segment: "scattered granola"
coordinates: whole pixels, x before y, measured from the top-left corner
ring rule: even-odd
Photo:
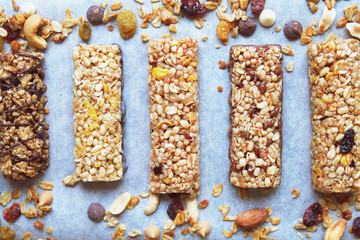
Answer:
[[[223,91],[223,87],[222,86],[218,86],[217,88],[218,92],[222,92]]]
[[[294,68],[295,63],[293,62],[295,61],[291,61],[287,63],[289,64],[286,65],[286,71],[288,72],[292,72]]]
[[[214,186],[212,190],[212,195],[215,197],[221,196],[220,195],[223,189],[223,185],[222,184],[218,184]]]
[[[42,231],[44,227],[44,223],[38,220],[34,222],[34,227],[35,227],[41,231]]]
[[[198,208],[203,209],[207,207],[209,203],[210,202],[206,199],[203,200],[199,203]]]
[[[294,188],[291,192],[292,194],[292,198],[295,199],[299,196],[300,192],[299,190],[295,189]]]

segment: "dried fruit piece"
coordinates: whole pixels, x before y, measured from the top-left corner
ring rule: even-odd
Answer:
[[[79,34],[80,38],[84,41],[88,41],[91,37],[91,27],[88,23],[84,22],[86,23],[81,24],[79,28]]]
[[[255,32],[257,25],[257,24],[254,18],[250,17],[244,17],[239,20],[239,25],[238,23],[239,28],[238,31],[241,35],[246,36],[250,36]]]
[[[303,30],[303,28],[300,22],[293,20],[291,20],[285,24],[284,31],[286,37],[291,40],[295,40],[299,38],[300,38],[301,34]]]
[[[325,232],[324,239],[325,240],[340,240],[343,233],[347,225],[347,221],[344,219],[339,219],[331,224],[327,229]]]
[[[263,10],[265,4],[265,0],[251,0],[251,10],[252,14],[260,14]]]
[[[251,228],[255,227],[265,221],[269,216],[269,212],[267,209],[263,208],[254,208],[256,209],[251,209],[244,212],[238,214],[235,221],[240,226],[247,229],[251,229]]]
[[[15,233],[11,228],[6,226],[7,227],[0,226],[0,232],[1,240],[13,240],[15,237]]]
[[[2,27],[6,30],[8,34],[5,38],[5,39],[8,43],[12,43],[11,42],[18,39],[20,35],[20,29],[15,30],[11,28],[9,22],[7,21]]]
[[[99,203],[91,203],[89,207],[87,212],[88,216],[92,221],[99,222],[104,218],[105,214],[105,208]]]
[[[130,201],[131,197],[131,194],[128,192],[126,192],[122,194],[111,204],[109,211],[113,214],[116,215],[121,213],[125,210],[127,206]]]
[[[306,209],[304,214],[303,217],[303,224],[308,227],[312,226],[318,223],[322,220],[322,206],[317,202],[315,202]]]
[[[94,25],[97,25],[102,23],[102,21],[104,14],[104,10],[101,6],[95,5],[94,5],[90,7],[87,12],[87,18],[90,23]]]
[[[128,39],[132,37],[135,34],[137,21],[136,16],[132,11],[126,9],[122,9],[124,10],[120,11],[117,17],[117,20],[121,37],[125,38],[123,39]]]
[[[181,0],[181,11],[187,16],[191,18],[199,18],[206,14],[207,10],[206,6],[203,4],[198,1],[200,0]]]
[[[358,217],[354,219],[352,227],[352,232],[356,237],[360,238],[360,217]]]
[[[335,8],[334,8],[330,10],[326,7],[324,7],[323,13],[321,17],[320,22],[319,29],[321,33],[325,32],[333,23],[335,19],[336,15],[336,11]]]
[[[206,199],[203,200],[199,203],[198,208],[203,209],[207,207],[209,203],[210,202]]]
[[[217,35],[220,40],[226,40],[228,37],[230,33],[230,29],[228,23],[225,21],[220,21],[217,26],[216,31]]]
[[[12,204],[10,208],[8,208],[4,209],[3,214],[4,219],[8,222],[12,223],[16,221],[20,216],[21,214],[21,209],[19,203],[16,203],[16,202]]]
[[[173,220],[175,219],[178,212],[178,210],[183,211],[184,209],[184,207],[180,200],[176,198],[176,199],[173,200],[169,205],[167,209],[167,213],[170,219]]]
[[[355,131],[352,129],[350,129],[346,131],[344,136],[342,140],[340,145],[340,149],[342,153],[346,154],[350,152],[354,144]]]

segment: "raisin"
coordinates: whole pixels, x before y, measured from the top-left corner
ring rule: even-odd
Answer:
[[[181,0],[181,9],[183,13],[187,16],[191,18],[197,18],[201,17],[205,14],[207,10],[204,4],[200,3],[199,0]]]
[[[191,138],[189,134],[185,133],[184,134],[185,139],[190,140],[191,140]]]
[[[6,22],[3,26],[3,28],[7,31],[8,35],[5,38],[8,43],[10,43],[15,40],[19,38],[20,32],[20,30],[15,30],[11,28],[9,22]]]
[[[167,209],[167,213],[170,219],[173,220],[175,219],[178,212],[178,210],[184,211],[184,207],[180,200],[176,198],[176,199],[173,200],[169,205]]]
[[[305,226],[309,227],[314,225],[318,223],[322,220],[322,206],[317,202],[316,202],[310,206],[306,209],[304,214],[303,217],[303,222]]]
[[[352,129],[348,129],[350,130],[347,130],[341,142],[340,149],[342,153],[346,154],[350,152],[354,144],[355,131]]]
[[[228,37],[230,33],[230,29],[228,23],[225,21],[220,21],[217,26],[216,31],[217,35],[220,40],[226,40]]]
[[[263,9],[265,4],[265,0],[251,0],[251,10],[252,14],[259,14],[261,13]]]
[[[356,217],[358,218],[355,218],[352,226],[352,232],[356,237],[360,238],[360,217]]]
[[[117,20],[121,37],[125,39],[128,39],[132,37],[135,33],[137,25],[137,21],[136,16],[132,11],[125,9],[118,13]]]
[[[244,87],[243,83],[241,81],[238,85],[237,83],[237,87],[241,89],[242,88]]]
[[[159,175],[163,173],[162,168],[162,166],[157,166],[159,167],[155,167],[153,170],[155,175]]]
[[[79,28],[79,34],[80,38],[84,41],[88,41],[90,39],[91,35],[91,26],[87,23],[82,24]]]
[[[6,226],[7,227],[3,226],[5,227],[0,227],[0,239],[3,240],[13,240],[15,237],[15,233],[11,228]]]
[[[12,204],[10,208],[8,208],[4,209],[3,214],[4,219],[8,222],[12,223],[16,221],[20,216],[21,214],[21,209],[19,203],[16,203],[16,202]]]
[[[274,117],[278,115],[279,111],[279,107],[277,106],[273,109],[275,110],[270,111],[270,117]]]
[[[263,95],[265,94],[266,90],[266,81],[261,81],[258,88],[259,88],[260,93]]]
[[[274,127],[273,126],[275,123],[275,119],[270,119],[272,120],[267,120],[263,125],[263,129],[266,130],[268,128]]]

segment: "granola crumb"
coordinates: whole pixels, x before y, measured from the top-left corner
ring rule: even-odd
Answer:
[[[51,234],[52,234],[53,229],[51,228],[53,227],[47,226],[46,229],[46,233]]]
[[[301,233],[299,232],[297,232],[297,234],[299,237],[299,238],[303,239],[303,237]]]
[[[220,60],[218,63],[219,63],[219,68],[223,70],[226,69],[227,65],[226,62]]]
[[[281,31],[282,27],[281,29],[281,26],[277,25],[275,28],[275,32],[277,32]]]
[[[217,45],[215,46],[217,50],[218,49],[220,48],[220,45]]]
[[[292,61],[290,61],[286,66],[286,71],[288,72],[292,72],[294,68],[294,64],[296,64]]]
[[[202,39],[202,41],[206,42],[208,40],[208,36],[203,36]]]
[[[20,10],[19,9],[19,7],[18,4],[14,1],[16,0],[12,0],[13,9],[16,11]]]
[[[294,188],[291,192],[292,194],[292,198],[295,199],[299,196],[300,192],[299,190],[295,189]]]
[[[113,31],[114,30],[114,26],[112,25],[108,25],[107,29],[109,30],[107,31]]]
[[[44,223],[38,220],[36,221],[35,221],[33,225],[35,225],[33,226],[40,230],[42,231],[44,226]]]
[[[218,92],[222,92],[223,91],[223,87],[222,86],[218,86],[217,88]]]
[[[149,39],[150,39],[148,34],[146,33],[142,33],[141,36],[142,43],[143,41],[144,43],[149,41]]]
[[[146,198],[149,197],[149,193],[142,193],[138,195],[142,198]]]
[[[171,24],[168,26],[168,30],[172,33],[173,33],[173,34],[177,32],[176,25],[175,24]]]
[[[278,217],[271,217],[270,220],[273,225],[278,225],[280,222],[280,218]]]
[[[305,234],[306,238],[310,238],[310,233],[307,233]]]

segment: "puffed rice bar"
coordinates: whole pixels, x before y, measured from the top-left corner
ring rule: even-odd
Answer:
[[[229,101],[231,106],[229,135],[230,141],[229,157],[231,161],[229,174],[230,182],[235,185],[242,188],[252,188],[277,187],[280,183],[281,168],[282,120],[281,116],[282,110],[282,101],[283,79],[281,63],[283,59],[280,45],[248,46],[237,45],[231,47],[229,65],[231,85],[231,91]]]
[[[43,81],[44,75],[42,66],[43,62],[43,54],[39,53],[8,53],[6,54],[0,54],[0,83],[1,87],[0,104],[0,166],[3,176],[12,180],[20,180],[32,178],[45,171],[49,164],[49,148],[48,125],[45,121],[45,105],[47,101],[46,96],[41,96],[46,90],[46,86]]]
[[[352,39],[343,40],[336,38],[325,42],[311,43],[308,48],[309,78],[310,90],[312,133],[311,147],[312,161],[312,180],[313,188],[322,192],[341,192],[358,191],[360,187],[360,165],[359,158],[360,150],[359,146],[360,142],[359,128],[360,120],[360,91],[359,62],[360,58],[359,49],[359,41]]]
[[[200,186],[199,157],[199,119],[198,115],[199,103],[199,85],[197,65],[198,59],[197,41],[187,37],[185,39],[179,40],[171,38],[164,38],[150,41],[148,46],[149,62],[149,72],[148,81],[151,136],[150,177],[150,184],[149,188],[151,193],[198,193]]]
[[[80,44],[74,48],[73,54],[74,66],[73,81],[74,85],[73,114],[74,120],[73,127],[75,142],[75,150],[74,148],[76,170],[74,175],[76,180],[89,181],[114,181],[119,180],[123,177],[124,164],[122,141],[122,121],[121,94],[123,82],[121,48],[117,45],[90,45]]]

